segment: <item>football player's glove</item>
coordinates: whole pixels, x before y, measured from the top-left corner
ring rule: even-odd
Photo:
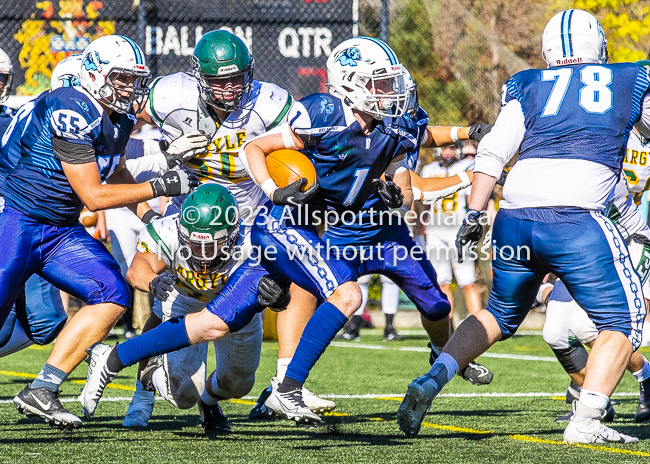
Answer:
[[[141,219],[142,222],[146,225],[150,223],[155,219],[161,217],[161,215],[155,211],[151,209],[144,213],[144,214]]]
[[[199,187],[199,182],[198,178],[195,174],[182,171],[169,171],[151,181],[150,181],[153,191],[154,197],[165,196],[170,197],[187,194],[194,188]]]
[[[385,181],[378,179],[373,180],[373,183],[377,188],[379,194],[389,208],[400,208],[403,203],[403,195],[401,191],[401,188],[394,183],[390,174],[385,174]]]
[[[464,258],[463,249],[468,244],[470,250],[474,249],[477,245],[483,233],[483,226],[481,223],[481,219],[484,213],[483,211],[470,210],[463,222],[457,234],[456,241],[455,243],[458,255],[458,262],[462,263]]]
[[[182,164],[197,155],[205,152],[210,142],[202,131],[197,130],[181,136],[177,138],[170,143],[164,140],[160,140],[160,147],[167,161],[168,167],[170,169]]]
[[[490,132],[493,126],[492,124],[477,124],[471,126],[469,130],[468,138],[477,142],[480,142],[485,135]]]
[[[308,180],[306,178],[302,178],[282,188],[278,188],[272,193],[272,197],[271,199],[274,205],[285,206],[294,206],[303,204],[315,195],[319,187],[318,179],[316,178],[313,185],[302,193],[299,189],[308,184]]]
[[[176,277],[166,273],[164,273],[155,277],[149,284],[149,290],[154,296],[154,297],[162,302],[166,301],[170,293],[174,290],[174,286],[176,282]]]
[[[287,308],[291,298],[290,292],[288,287],[282,287],[269,277],[267,276],[263,276],[258,285],[257,296],[258,302],[261,306],[269,308],[277,312],[281,311]]]

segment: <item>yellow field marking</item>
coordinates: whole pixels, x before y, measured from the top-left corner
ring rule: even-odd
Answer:
[[[445,430],[457,432],[477,434],[491,434],[495,432],[489,431],[484,431],[472,429],[464,428],[453,426],[443,425],[423,422],[421,426],[427,427]]]
[[[379,397],[375,399],[394,401],[401,401],[404,399],[401,397]]]
[[[564,396],[553,396],[549,398],[552,400],[557,400],[566,401],[566,397]]]
[[[34,379],[38,376],[37,375],[26,373],[17,372],[0,370],[0,375],[4,375],[18,377]],[[120,390],[135,391],[135,387],[128,386],[116,384],[109,384],[106,388],[118,389]],[[71,383],[85,385],[86,382],[81,380],[72,380]]]
[[[327,412],[323,414],[326,416],[332,416],[343,417],[347,417],[352,416],[351,414],[336,412]],[[380,418],[377,419],[381,420]]]
[[[592,450],[632,455],[649,457],[650,453],[639,451],[633,451],[624,449],[612,448],[602,446],[583,444],[566,444],[560,441],[547,440],[521,435],[510,435],[509,438],[516,440],[537,443],[559,445],[573,446]]]
[[[32,345],[28,347],[28,349],[35,350],[51,351],[52,347],[52,346],[49,345],[43,346],[36,345]]]
[[[239,399],[229,399],[228,402],[238,404],[251,405],[255,405],[256,403],[257,402],[245,400]]]

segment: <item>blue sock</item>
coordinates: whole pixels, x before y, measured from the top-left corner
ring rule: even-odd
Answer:
[[[306,325],[295,353],[286,371],[285,378],[289,378],[301,383],[304,383],[311,369],[333,339],[338,331],[344,326],[348,319],[337,307],[330,303],[324,302],[316,311]]]
[[[39,373],[37,377],[31,384],[31,388],[45,388],[54,392],[58,390],[61,383],[67,378],[68,374],[53,366],[47,363],[45,364]]]
[[[157,327],[151,330],[117,345],[115,351],[124,367],[130,366],[142,360],[181,349],[191,345],[186,329],[184,316],[176,317],[164,322]]]

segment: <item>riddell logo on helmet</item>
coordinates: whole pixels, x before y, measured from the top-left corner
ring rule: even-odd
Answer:
[[[207,240],[212,239],[212,238],[211,234],[208,233],[192,232],[190,239]]]
[[[218,70],[218,75],[225,74],[235,71],[239,70],[238,69],[237,65],[228,65],[230,66],[222,67]]]
[[[582,63],[584,59],[580,58],[569,58],[562,60],[558,60],[557,63],[559,65],[573,64]]]

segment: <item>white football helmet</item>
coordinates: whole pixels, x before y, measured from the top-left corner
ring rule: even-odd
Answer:
[[[394,52],[383,42],[377,39],[368,37],[356,37],[345,41],[338,45],[332,52],[327,61],[328,88],[330,93],[341,98],[351,107],[368,114],[377,119],[400,116],[405,112],[407,105],[408,93],[405,80],[407,71],[397,58]]]
[[[14,73],[12,63],[7,53],[0,49],[0,84],[2,84],[2,87],[0,87],[0,103],[5,101],[8,97],[12,87]]]
[[[54,69],[51,78],[51,89],[54,90],[63,87],[72,87],[80,85],[80,71],[83,54],[79,53],[68,56],[61,61],[60,61]]]
[[[406,90],[408,93],[406,108],[406,113],[414,119],[417,115],[419,106],[418,91],[417,84],[415,84],[409,71],[406,69],[405,84]]]
[[[141,109],[149,95],[147,86],[151,73],[145,63],[144,53],[134,41],[126,37],[118,35],[108,35],[97,39],[90,43],[83,52],[80,70],[80,86],[102,103],[119,113],[125,113],[135,104]]]
[[[551,18],[544,29],[542,37],[542,56],[549,67],[585,63],[606,63],[608,58],[607,45],[603,30],[598,20],[588,12],[581,10],[571,9],[560,12]]]

